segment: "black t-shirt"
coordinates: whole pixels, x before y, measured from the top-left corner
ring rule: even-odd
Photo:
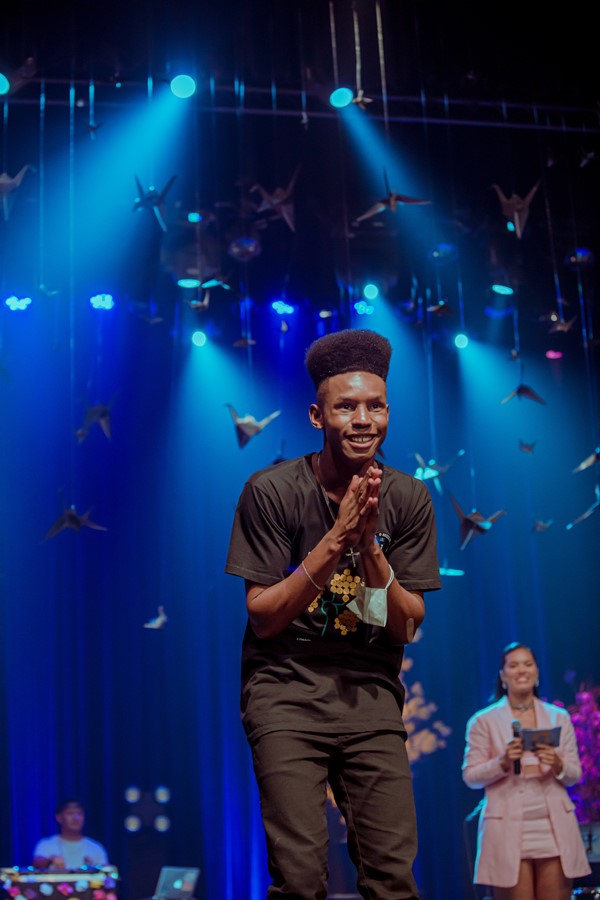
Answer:
[[[358,556],[354,568],[350,555],[344,557],[322,593],[311,602],[307,599],[307,610],[275,638],[259,639],[248,623],[242,648],[242,721],[251,741],[270,730],[307,730],[334,733],[379,730],[403,730],[401,714],[404,692],[399,677],[404,646],[392,644],[384,628],[364,624],[347,606],[363,576]],[[277,584],[295,569],[333,525],[332,513],[338,512],[334,502],[330,511],[313,473],[310,454],[254,473],[245,485],[237,505],[225,571],[262,585]],[[379,463],[383,470],[377,538],[400,584],[409,591],[439,590],[441,583],[436,553],[435,526],[431,496],[426,485],[411,476]]]

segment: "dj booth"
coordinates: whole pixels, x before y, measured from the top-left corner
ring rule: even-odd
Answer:
[[[58,871],[18,867],[0,868],[0,886],[2,894],[12,900],[117,900],[118,870],[110,865],[102,868],[84,867],[78,870]]]

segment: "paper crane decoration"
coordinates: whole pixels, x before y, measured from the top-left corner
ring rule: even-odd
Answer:
[[[88,408],[83,424],[75,433],[78,443],[81,443],[87,437],[90,427],[95,423],[97,423],[108,440],[112,439],[111,437],[110,405],[99,404]]]
[[[572,328],[578,317],[574,316],[568,320],[564,320],[558,319],[550,328],[548,332],[549,334],[554,333],[565,333],[569,332]]]
[[[133,210],[134,212],[141,209],[151,209],[154,213],[159,224],[162,230],[166,232],[167,228],[163,218],[162,209],[167,192],[169,191],[177,175],[173,175],[169,180],[165,186],[160,192],[152,186],[146,191],[144,189],[138,177],[134,175],[138,191],[138,196],[134,202]]]
[[[551,519],[546,521],[540,520],[535,520],[531,529],[532,533],[538,533],[545,532],[552,525],[554,520]]]
[[[90,521],[89,516],[91,509],[82,515],[77,514],[75,506],[73,505],[69,508],[64,509],[62,513],[57,519],[45,535],[44,540],[51,538],[66,529],[72,529],[78,532],[84,527],[88,527],[97,530],[107,531],[107,528]]]
[[[387,176],[384,172],[384,178],[387,196],[379,200],[362,214],[355,219],[353,223],[355,225],[365,220],[374,216],[387,209],[391,212],[395,213],[399,205],[426,205],[431,203],[431,201],[417,198],[397,193],[391,190],[388,181]]]
[[[600,447],[597,448],[577,466],[571,472],[576,473],[584,470],[590,467],[595,464],[600,463]]]
[[[252,415],[239,416],[231,404],[227,403],[226,405],[229,409],[235,424],[237,437],[240,448],[245,447],[250,440],[262,430],[281,413],[281,410],[277,410],[259,421]]]
[[[257,214],[266,211],[273,213],[275,218],[282,218],[286,223],[291,231],[295,231],[295,222],[294,207],[292,196],[296,181],[301,167],[297,166],[286,188],[278,187],[271,193],[258,183],[250,188],[250,192],[258,192],[263,199],[256,209]]]
[[[465,454],[465,450],[461,449],[450,462],[444,465],[440,465],[432,458],[427,464],[424,459],[420,454],[415,452],[414,455],[418,463],[418,467],[414,473],[414,477],[422,481],[432,480],[440,495],[443,491],[439,476],[446,472],[456,460]]]
[[[596,510],[600,508],[600,485],[595,485],[595,496],[596,498],[593,504],[582,514],[573,521],[565,526],[568,531],[569,530],[592,515]]]
[[[533,454],[536,442],[537,441],[530,442],[526,442],[519,438],[519,449],[524,453],[529,454]]]
[[[528,398],[537,402],[545,405],[545,402],[532,388],[525,384],[521,383],[518,387],[503,399],[501,400],[501,404],[505,404],[513,398],[516,397],[522,398],[523,397]]]
[[[506,515],[506,510],[500,510],[496,512],[491,516],[485,518],[479,511],[475,510],[468,514],[465,514],[453,496],[449,494],[452,503],[456,511],[460,521],[460,539],[461,541],[460,550],[464,550],[475,535],[480,534],[486,534],[491,528],[494,522],[503,515]]]
[[[514,193],[508,198],[497,184],[492,185],[496,192],[500,201],[502,214],[513,224],[517,239],[521,239],[529,214],[529,208],[537,190],[539,185],[539,180],[524,198]]]
[[[0,173],[0,197],[2,201],[4,220],[8,222],[12,200],[12,193],[19,188],[30,165],[24,165],[15,176],[11,178],[6,172]]]
[[[158,615],[154,618],[145,623],[143,627],[150,629],[162,629],[168,620],[163,606],[158,606]]]

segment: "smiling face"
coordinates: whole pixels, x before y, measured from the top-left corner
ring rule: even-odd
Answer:
[[[506,686],[509,697],[523,697],[533,695],[539,675],[539,671],[532,652],[528,648],[520,647],[506,653],[503,666],[500,672],[501,680]]]
[[[358,471],[373,458],[388,432],[389,408],[386,401],[386,385],[382,378],[375,374],[364,372],[350,372],[332,376],[322,383],[319,389],[316,403],[311,405],[309,413],[312,425],[324,432],[325,451],[340,468],[351,471]]]

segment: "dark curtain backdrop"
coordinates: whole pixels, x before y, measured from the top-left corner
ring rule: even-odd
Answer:
[[[383,463],[414,473],[417,453],[442,465],[460,455],[431,490],[436,511],[443,590],[429,595],[421,639],[408,648],[404,680],[437,707],[423,727],[438,721],[450,730],[445,744],[413,763],[420,843],[416,872],[423,900],[463,900],[470,895],[475,821],[468,817],[482,796],[461,781],[465,723],[492,693],[503,645],[515,639],[530,643],[539,658],[542,696],[569,705],[579,683],[600,684],[598,595],[600,510],[569,530],[565,527],[594,504],[599,466],[572,472],[598,445],[598,162],[580,167],[588,116],[545,108],[442,104],[441,99],[396,105],[397,118],[384,122],[379,101],[371,114],[335,117],[311,89],[309,127],[301,121],[300,95],[269,92],[268,58],[257,50],[244,71],[268,87],[261,95],[245,93],[229,71],[223,94],[208,88],[188,106],[168,101],[158,83],[150,100],[143,76],[120,93],[105,81],[95,94],[97,133],[89,134],[89,84],[48,83],[43,114],[38,81],[2,105],[3,168],[12,176],[27,162],[31,165],[0,228],[0,588],[0,865],[27,866],[37,839],[54,831],[54,805],[73,793],[86,803],[88,835],[103,842],[121,873],[122,900],[150,897],[161,864],[200,866],[199,900],[261,900],[268,882],[257,792],[238,710],[240,647],[246,620],[242,582],[223,573],[234,507],[247,476],[283,455],[288,458],[320,448],[306,412],[314,394],[302,363],[307,345],[325,330],[365,326],[388,335],[394,348],[389,384],[391,419]],[[250,186],[286,187],[298,165],[294,232],[281,220],[247,207]],[[507,232],[493,183],[522,196],[540,179],[522,241]],[[212,287],[207,311],[193,310],[175,280],[194,266],[202,278],[226,276],[229,285]],[[177,177],[164,202],[168,231],[163,234],[151,209],[133,211],[136,173],[145,189]],[[465,512],[507,513],[462,551],[452,494]],[[394,189],[432,204],[385,211],[356,227],[351,221],[386,193],[386,177]],[[415,31],[400,27],[395,63],[397,94],[424,72],[407,57]],[[244,448],[239,448],[227,402],[241,415],[281,414]],[[296,84],[296,28],[288,22],[287,29],[269,33],[276,60],[294,67],[280,82]],[[332,892],[351,893],[354,885],[333,813]],[[327,7],[319,5],[324,30],[303,52],[328,62],[312,73],[324,86],[330,66]],[[58,516],[72,506],[106,531],[86,527],[43,539]],[[370,318],[356,315],[353,305],[367,276],[381,283],[382,296]],[[74,435],[94,404],[110,404],[111,441],[95,422],[81,444]],[[511,301],[493,301],[488,287],[496,270],[507,270],[518,293]],[[169,788],[168,832],[153,829],[159,786]],[[572,330],[550,335],[548,316],[561,298]],[[113,311],[92,310],[87,297],[110,290],[116,299]],[[378,58],[363,31],[365,66],[378,86]],[[12,294],[34,298],[28,309],[10,313],[3,301]],[[523,381],[546,402],[517,397],[501,403]],[[143,628],[161,605],[169,618],[161,630]],[[270,307],[276,297],[293,304],[296,312],[280,317]],[[123,821],[133,811],[144,820],[141,832],[129,833]],[[568,263],[577,246],[590,250],[590,265]],[[143,794],[134,810],[124,797],[131,785]],[[353,49],[351,21],[346,19],[341,47]],[[471,337],[464,352],[452,344],[458,329]],[[240,259],[248,235],[262,252]],[[423,35],[423,64],[438,51]],[[209,336],[204,348],[190,342],[198,327]],[[211,53],[229,55],[228,31]],[[192,209],[206,217],[197,229],[186,220]],[[536,519],[552,524],[543,533],[532,530]],[[430,311],[443,299],[451,314]],[[563,351],[563,359],[547,359],[548,349]]]

